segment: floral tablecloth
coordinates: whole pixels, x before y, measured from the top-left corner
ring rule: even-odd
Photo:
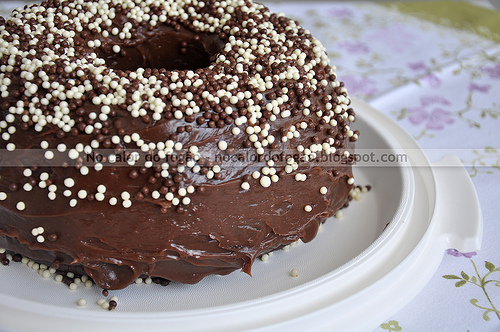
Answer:
[[[462,253],[455,250],[448,251],[433,278],[419,295],[392,317],[380,323],[376,331],[500,331],[500,203],[500,75],[500,13],[493,10],[486,1],[455,2],[435,1],[409,2],[369,2],[299,1],[281,2],[269,0],[264,2],[275,11],[280,11],[297,20],[325,45],[341,80],[345,82],[351,95],[364,100],[396,121],[416,139],[433,162],[448,154],[455,154],[462,160],[476,187],[484,217],[484,233],[482,249],[477,252]],[[0,14],[4,16],[23,1],[0,1]]]
[[[479,197],[484,219],[484,232],[482,248],[479,252],[462,253],[455,250],[448,250],[437,272],[423,291],[399,312],[382,323],[377,331],[500,331],[500,155],[500,14],[485,2],[478,1],[470,2],[431,1],[413,2],[339,2],[327,1],[277,2],[267,1],[268,6],[275,11],[281,11],[300,22],[324,43],[341,80],[345,81],[351,95],[365,100],[374,107],[394,119],[414,137],[433,162],[448,154],[455,154],[460,158],[471,176]]]

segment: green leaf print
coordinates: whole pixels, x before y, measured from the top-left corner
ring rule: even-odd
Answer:
[[[461,161],[466,165],[468,165],[468,170],[471,177],[474,177],[481,173],[484,174],[492,174],[494,170],[500,170],[500,153],[497,149],[490,146],[486,146],[481,152],[476,149],[472,151],[475,155],[473,160],[469,161]],[[487,262],[487,264],[491,264],[493,270],[496,268],[494,264]],[[488,270],[490,268],[487,266]]]
[[[483,310],[483,319],[486,321],[491,321],[490,314],[494,314],[500,321],[500,311],[498,310],[493,302],[487,287],[490,283],[497,287],[500,287],[500,281],[492,278],[492,274],[500,272],[500,268],[497,268],[492,262],[485,261],[485,267],[488,272],[482,276],[481,275],[474,261],[470,259],[474,269],[475,275],[471,277],[464,271],[460,272],[460,276],[454,275],[443,275],[442,277],[449,280],[458,280],[455,284],[456,288],[461,287],[467,284],[471,284],[476,286],[481,289],[488,303],[487,306],[480,304],[480,300],[475,298],[471,299],[470,303],[475,307]]]
[[[495,265],[487,261],[485,263],[485,267],[491,272],[493,272],[495,269],[496,268]]]

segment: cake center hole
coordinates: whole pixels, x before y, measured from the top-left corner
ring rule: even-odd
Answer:
[[[152,37],[143,39],[141,43],[129,46],[121,46],[118,53],[111,46],[109,52],[103,54],[107,64],[111,69],[127,71],[127,70],[134,71],[140,68],[175,70],[194,70],[208,67],[214,60],[215,55],[222,50],[224,43],[216,34],[211,35],[207,34],[197,35],[188,30],[176,31],[172,29],[166,29],[162,31],[156,31]]]

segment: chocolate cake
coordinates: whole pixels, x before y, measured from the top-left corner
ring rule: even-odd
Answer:
[[[211,273],[223,275],[239,269],[249,274],[255,258],[300,239],[306,242],[313,240],[320,224],[346,205],[354,181],[350,164],[343,162],[352,154],[359,133],[350,127],[355,118],[344,84],[338,80],[322,44],[296,22],[249,0],[213,1],[51,0],[15,10],[9,18],[0,20],[0,247],[60,270],[86,274],[104,289],[122,289],[141,277],[158,277],[182,283],[195,283]]]

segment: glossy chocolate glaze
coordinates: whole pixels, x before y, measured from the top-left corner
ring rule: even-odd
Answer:
[[[255,122],[277,138],[261,156],[280,156],[271,165],[265,160],[238,162],[217,161],[216,156],[258,156],[243,125],[234,123],[235,118],[246,115],[249,103],[242,101],[231,106],[237,114],[229,121],[217,107],[228,101],[200,103],[202,112],[177,118],[167,108],[176,108],[173,96],[184,96],[190,89],[165,95],[166,105],[161,119],[130,116],[131,101],[111,106],[102,130],[85,133],[85,126],[63,133],[58,126],[49,123],[40,131],[35,130],[33,118],[25,122],[20,114],[10,123],[7,117],[21,97],[25,80],[14,72],[10,75],[9,95],[0,97],[0,118],[18,129],[0,143],[0,148],[9,150],[8,143],[15,143],[17,154],[4,152],[0,172],[0,193],[5,194],[0,204],[0,246],[51,266],[87,274],[103,289],[122,289],[140,277],[160,277],[183,283],[196,283],[209,274],[227,274],[239,268],[250,275],[253,261],[261,255],[300,239],[309,242],[315,237],[320,223],[346,205],[352,185],[352,167],[339,161],[324,163],[314,160],[299,162],[293,172],[286,172],[287,158],[279,155],[291,153],[303,156],[297,149],[327,142],[336,147],[336,156],[354,153],[355,137],[347,135],[354,112],[346,107],[331,116],[339,124],[332,126],[319,112],[326,112],[326,95],[332,100],[346,95],[341,86],[328,85],[306,91],[288,78],[263,93],[262,107],[271,102],[286,88],[289,97],[283,108],[292,114],[273,117],[265,114]],[[229,69],[215,63],[221,56],[230,57],[232,53],[223,48],[229,41],[229,33],[198,31],[191,26],[181,26],[173,20],[156,26],[138,25],[133,38],[120,41],[115,35],[105,36],[87,28],[72,40],[81,56],[88,57],[93,51],[112,70],[126,76],[140,68],[165,69],[163,75],[170,85],[169,75],[191,71],[208,78]],[[145,143],[172,141],[183,145],[177,152],[192,157],[189,147],[196,146],[201,158],[194,161],[202,171],[196,171],[186,162],[169,162],[169,175],[161,174],[163,161],[142,165],[104,163],[103,169],[94,170],[95,163],[81,156],[76,160],[69,158],[66,151],[45,162],[22,159],[45,144],[53,149],[63,143],[68,150],[80,143],[84,146],[101,143],[93,152],[100,151],[105,155],[137,151],[138,147],[123,137],[137,133]],[[92,85],[95,93],[79,99],[68,113],[78,123],[93,123],[90,113],[99,113],[102,106],[92,101],[105,84],[96,83]],[[245,80],[256,70],[251,68],[240,76],[240,92],[251,91],[256,103],[256,89]],[[261,185],[264,169],[270,167],[280,179],[268,186]],[[318,63],[315,69],[318,80],[335,81],[327,68]],[[307,124],[293,140],[281,139],[292,126],[298,128],[302,122]],[[189,196],[188,203],[175,204],[164,196],[169,192],[180,200]],[[132,99],[132,92],[142,89],[139,83],[122,86]],[[118,13],[112,23],[122,27],[127,21],[126,16]],[[211,81],[216,91],[225,85],[215,80],[202,79],[204,89]],[[55,199],[47,199],[49,185],[57,185]],[[32,231],[43,226],[43,241],[37,240]],[[240,12],[236,7],[236,18],[230,23],[241,27]],[[303,112],[305,98],[310,101],[311,115]],[[105,200],[98,199],[100,185],[105,185]],[[101,42],[98,48],[88,46],[88,42],[97,39]],[[312,40],[302,29],[298,31],[300,38]],[[51,79],[58,80],[64,76],[56,70]],[[307,175],[307,181],[297,181],[298,173]],[[188,195],[180,193],[181,188],[194,188]],[[81,174],[82,165],[89,166],[89,174]],[[119,143],[111,143],[114,135],[122,138]],[[118,198],[118,204],[111,205],[108,198]],[[90,81],[96,81],[96,75],[86,74]],[[86,192],[84,199],[76,196],[81,190]],[[121,46],[119,53],[112,50],[119,42]],[[46,106],[44,113],[49,114],[55,110]],[[226,142],[227,149],[220,149],[220,141]],[[48,174],[48,181],[40,180],[44,172]],[[326,194],[319,193],[322,186],[328,189]],[[241,134],[234,134],[234,128],[241,128]],[[242,182],[249,184],[249,189],[242,189]],[[70,178],[73,182],[68,186],[64,180]],[[125,190],[131,198],[122,198]],[[125,207],[125,201],[131,201],[131,206]],[[44,5],[57,7],[57,2]],[[305,205],[313,209],[306,213]],[[273,18],[282,24],[284,19]],[[214,172],[216,164],[221,170]],[[71,200],[78,203],[73,208]]]

